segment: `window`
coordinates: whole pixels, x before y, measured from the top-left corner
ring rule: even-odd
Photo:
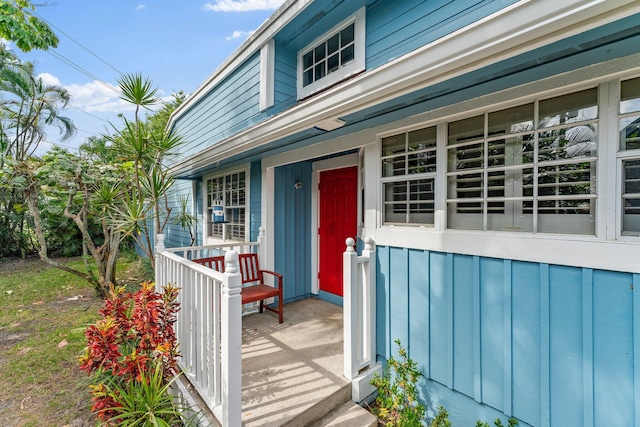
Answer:
[[[352,75],[365,69],[364,46],[365,8],[361,8],[356,14],[333,29],[298,53],[298,99],[306,97],[330,86]]]
[[[225,241],[229,240],[244,241],[246,233],[246,210],[247,202],[246,171],[238,171],[228,174],[209,178],[205,180],[207,212],[205,230],[206,237]],[[224,222],[214,222],[213,215],[214,206],[222,205],[224,214]]]
[[[382,138],[382,187],[384,203],[383,214],[383,225],[434,225],[434,194],[436,167],[436,127],[429,127]]]
[[[597,92],[596,88],[584,91],[544,100],[448,123],[447,156],[447,228],[582,234],[595,234],[595,189],[597,150],[597,127],[598,123]]]
[[[620,154],[622,169],[622,192],[621,196],[622,208],[622,234],[636,234],[640,233],[640,77],[621,82],[619,126]]]

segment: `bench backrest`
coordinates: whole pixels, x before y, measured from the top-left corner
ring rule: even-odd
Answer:
[[[195,259],[192,261],[198,264],[203,265],[212,269],[220,272],[224,272],[224,255],[218,256]]]
[[[260,271],[257,254],[248,253],[250,254],[239,254],[239,262],[240,270],[242,277],[242,283],[244,284],[254,282],[258,282],[262,283],[262,274]]]
[[[250,253],[246,254],[239,254],[239,267],[242,278],[242,284],[257,282],[262,282],[262,276],[259,265],[257,254]],[[225,272],[225,259],[224,254],[220,256],[218,256],[196,259],[192,261],[220,272]]]

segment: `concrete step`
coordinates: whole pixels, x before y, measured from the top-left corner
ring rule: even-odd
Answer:
[[[294,415],[285,422],[281,424],[283,427],[304,426],[308,426],[317,422],[340,407],[351,398],[351,384],[347,384],[328,394],[326,394],[319,399],[312,405],[300,412]]]
[[[311,427],[377,427],[377,418],[367,410],[351,401],[350,401],[343,404],[317,422],[311,425]]]

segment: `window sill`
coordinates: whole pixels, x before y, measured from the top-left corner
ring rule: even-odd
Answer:
[[[640,273],[640,239],[629,236],[616,240],[607,240],[593,236],[550,234],[530,234],[507,232],[487,232],[467,230],[453,230],[437,231],[433,228],[415,227],[383,226],[375,231],[372,237],[377,246],[391,246],[422,250],[515,260],[519,261],[583,267],[599,269]]]

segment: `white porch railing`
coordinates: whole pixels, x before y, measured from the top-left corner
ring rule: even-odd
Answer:
[[[355,240],[349,237],[346,241],[347,248],[343,256],[343,267],[344,351],[344,376],[352,382],[352,399],[357,402],[361,401],[373,392],[374,388],[369,384],[373,374],[381,372],[381,365],[376,363],[376,277],[375,252],[373,241],[369,238],[365,238],[365,245],[360,257],[354,249]]]
[[[181,355],[179,365],[193,386],[222,426],[241,426],[241,328],[242,322],[241,277],[238,271],[238,252],[248,252],[256,249],[257,243],[164,249],[163,236],[158,235],[156,245],[156,286],[171,283],[181,288],[178,299],[181,305],[176,324],[176,333]],[[191,259],[225,253],[225,274],[192,262]],[[265,237],[262,229],[259,241]]]

